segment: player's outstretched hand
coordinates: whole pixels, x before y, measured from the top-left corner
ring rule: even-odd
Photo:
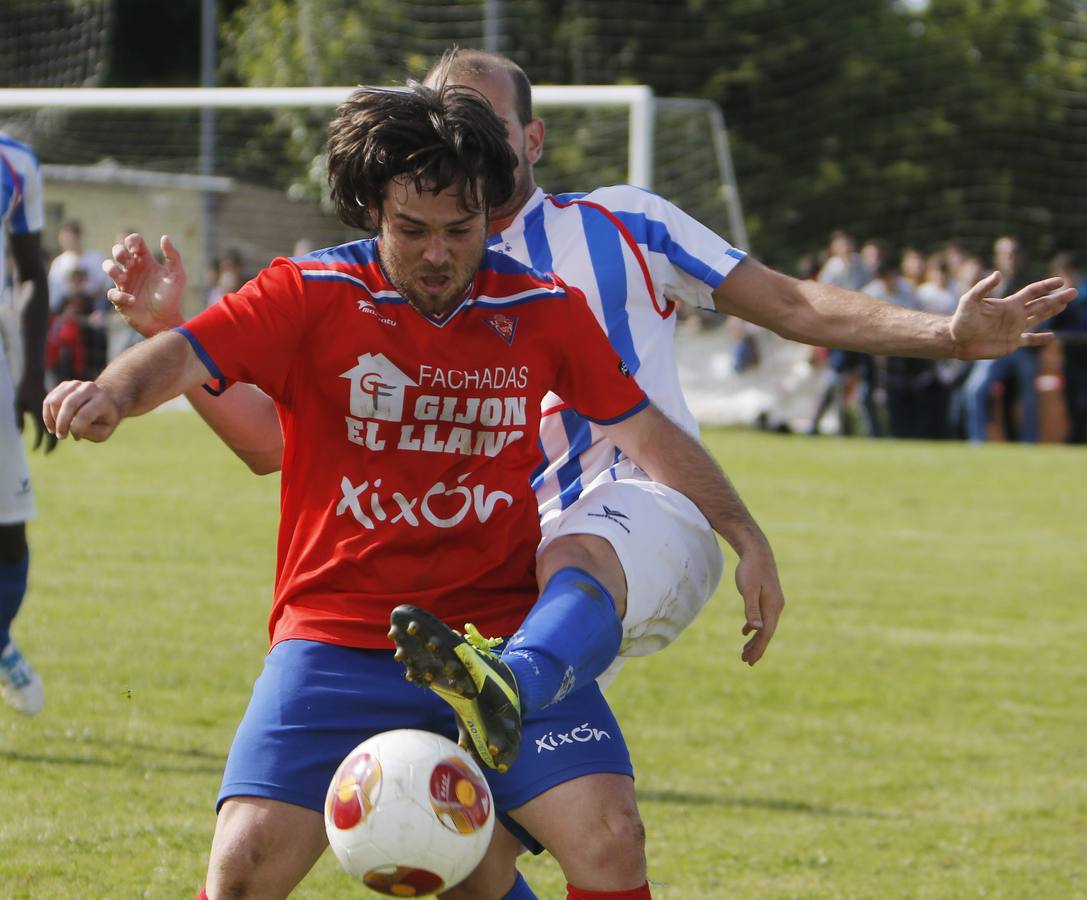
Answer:
[[[741,634],[752,635],[744,646],[741,656],[743,661],[752,666],[761,659],[776,630],[785,601],[772,551],[767,542],[761,541],[745,551],[736,567],[735,578],[736,585],[744,601],[746,621]]]
[[[45,454],[51,453],[57,444],[57,438],[46,430],[42,417],[43,400],[45,396],[44,379],[24,376],[16,394],[16,418],[19,431],[22,432],[24,427],[24,417],[29,416],[35,430],[33,449],[43,448]]]
[[[951,323],[951,337],[955,344],[955,356],[961,359],[982,359],[1003,356],[1021,347],[1042,346],[1054,340],[1053,332],[1032,332],[1036,327],[1061,311],[1077,295],[1076,287],[1066,287],[1062,278],[1054,277],[1035,282],[1004,299],[986,296],[1000,283],[1000,272],[994,272],[981,280],[962,296]]]
[[[146,338],[182,324],[181,303],[187,278],[180,254],[168,236],[163,236],[159,242],[165,259],[165,265],[158,263],[140,234],[133,233],[111,249],[112,258],[103,261],[102,269],[114,282],[116,287],[109,290],[108,295],[110,302],[132,328]]]
[[[120,410],[111,396],[94,382],[78,381],[65,381],[56,386],[46,397],[42,409],[42,415],[45,426],[55,438],[62,439],[70,436],[76,440],[85,439],[95,442],[105,441],[115,430],[120,420]]]

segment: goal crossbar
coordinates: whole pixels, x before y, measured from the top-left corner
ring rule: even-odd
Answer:
[[[337,106],[359,87],[223,88],[0,88],[0,109],[70,108],[75,109],[251,108]],[[653,188],[654,92],[646,85],[535,85],[532,92],[533,104],[542,107],[574,104],[584,106],[626,106],[629,112],[628,155],[628,179],[631,184],[648,189]]]

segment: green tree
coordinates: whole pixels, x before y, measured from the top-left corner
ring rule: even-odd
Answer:
[[[897,0],[630,0],[506,0],[501,45],[539,83],[649,83],[660,95],[704,96],[717,102],[726,114],[753,249],[780,264],[822,245],[833,227],[927,249],[955,236],[982,252],[1000,232],[1017,232],[1036,254],[1084,241],[1084,146],[1079,130],[1087,113],[1087,62],[1080,38],[1087,26],[1085,4],[1040,0],[931,0],[927,4]],[[482,46],[483,0],[457,2],[376,0],[247,0],[223,26],[228,76],[248,85],[391,83],[420,73],[447,45]],[[618,140],[590,117],[575,121],[561,142],[551,139],[540,180],[551,190],[585,188],[624,177],[609,148]],[[286,171],[318,171],[323,133],[317,120],[291,113],[254,145],[286,141],[293,147]]]

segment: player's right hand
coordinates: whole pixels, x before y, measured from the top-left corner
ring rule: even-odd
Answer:
[[[76,440],[84,439],[94,442],[104,442],[115,430],[121,418],[118,405],[109,394],[94,382],[78,381],[65,381],[56,386],[45,398],[42,410],[42,418],[48,431],[58,439],[63,439],[69,436]]]
[[[155,258],[141,235],[135,232],[111,248],[112,258],[103,261],[102,269],[114,282],[116,287],[109,290],[108,297],[114,307],[131,327],[146,338],[182,324],[181,303],[187,278],[180,254],[168,236],[162,236],[160,244],[166,263],[161,265]]]

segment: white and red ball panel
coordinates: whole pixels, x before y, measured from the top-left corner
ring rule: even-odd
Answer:
[[[347,872],[379,893],[400,897],[426,897],[457,884],[475,868],[486,851],[494,826],[493,802],[487,782],[473,759],[453,742],[430,732],[404,729],[379,734],[359,745],[346,757],[330,783],[325,806],[326,831],[333,851]]]

